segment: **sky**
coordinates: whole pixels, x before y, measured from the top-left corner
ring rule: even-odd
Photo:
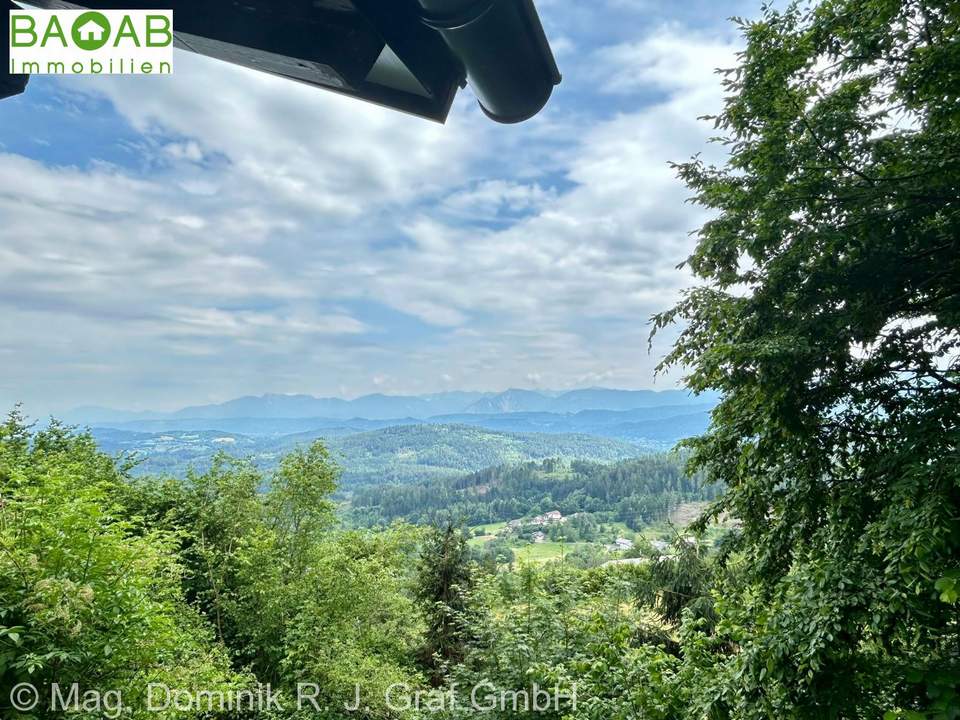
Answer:
[[[289,393],[352,397],[368,393],[411,394],[457,389],[494,391],[514,387],[562,389],[591,386],[667,389],[679,383],[680,373],[653,377],[674,333],[664,333],[648,353],[649,317],[668,307],[693,280],[676,266],[692,251],[694,230],[707,218],[667,163],[700,154],[722,162],[722,147],[706,144],[713,127],[697,117],[721,109],[722,89],[715,68],[732,66],[741,41],[730,16],[756,17],[760,3],[731,1],[538,0],[537,5],[565,78],[545,111],[524,125],[498,126],[484,117],[469,89],[460,94],[444,126],[176,50],[173,77],[32,78],[26,95],[0,102],[0,408],[20,402],[35,416],[91,404],[137,410],[166,410],[250,394]]]

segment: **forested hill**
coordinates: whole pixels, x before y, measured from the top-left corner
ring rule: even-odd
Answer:
[[[388,524],[399,519],[425,524],[449,519],[471,525],[509,521],[559,509],[566,517],[578,513],[612,513],[612,518],[634,529],[664,519],[673,507],[685,501],[714,499],[719,489],[715,486],[704,486],[698,478],[684,475],[682,458],[675,455],[657,455],[629,460],[612,465],[581,461],[566,462],[554,459],[488,468],[461,478],[431,481],[402,486],[374,486],[357,489],[353,494],[349,514],[353,522],[362,525]]]
[[[637,456],[644,449],[628,442],[576,434],[509,433],[457,425],[447,426],[424,425],[393,427],[373,432],[347,436],[330,441],[332,450],[344,459],[344,484],[377,483],[407,483],[432,477],[447,478],[491,466],[553,457],[574,458],[611,462]]]
[[[407,425],[468,425],[495,431],[561,434],[584,434],[659,445],[666,451],[680,438],[698,435],[708,429],[711,404],[702,404],[666,405],[623,411],[597,409],[563,414],[547,412],[517,412],[494,414],[464,414],[442,415],[427,418],[403,417],[388,419],[311,417],[301,418],[259,418],[251,417],[142,419],[111,424],[91,423],[94,428],[146,433],[204,432],[216,430],[220,432],[254,436],[277,436],[316,431],[326,437],[373,431],[388,427]]]
[[[252,436],[214,431],[144,433],[96,428],[93,433],[101,447],[112,453],[133,453],[141,460],[136,469],[137,474],[164,474],[182,477],[192,468],[201,471],[207,469],[216,453],[223,452],[234,457],[251,458],[261,469],[273,468],[282,455],[322,438],[344,470],[342,484],[346,487],[368,484],[401,483],[456,477],[491,466],[557,457],[613,462],[637,456],[649,451],[649,447],[625,441],[574,434],[510,433],[458,425],[416,425],[383,428],[375,431],[349,434],[324,430],[274,437]]]

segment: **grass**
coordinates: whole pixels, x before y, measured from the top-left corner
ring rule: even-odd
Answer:
[[[474,548],[478,548],[495,539],[498,532],[507,526],[507,522],[499,522],[476,526],[469,529],[474,532],[480,531],[482,534],[468,540],[468,545]]]
[[[671,529],[669,525],[661,523],[647,526],[640,532],[636,534],[648,540],[663,540],[672,541],[675,536],[676,529]]]
[[[484,525],[475,526],[471,529],[475,531],[479,530],[485,535],[495,535],[507,526],[507,522],[499,522],[497,523],[492,523]]]
[[[568,555],[577,549],[589,545],[589,543],[570,543],[547,542],[536,544],[529,544],[515,548],[515,554],[518,561],[532,563],[540,563],[558,560],[563,556]]]
[[[615,536],[643,538],[649,541],[658,540],[674,541],[678,534],[683,535],[685,526],[680,524],[671,524],[670,520],[674,521],[688,521],[696,518],[707,503],[687,503],[678,507],[671,515],[671,519],[644,527],[640,532],[630,530],[623,522],[608,522],[603,525],[615,531]],[[542,563],[558,560],[564,555],[568,555],[578,549],[592,545],[604,546],[613,541],[611,537],[607,540],[604,533],[604,538],[592,543],[582,542],[572,543],[548,542],[531,544],[511,538],[510,546],[514,551],[517,561],[523,563]],[[499,522],[472,527],[473,532],[480,531],[482,534],[468,540],[468,545],[474,548],[479,548],[497,538],[499,532],[507,526],[507,522]],[[704,541],[709,545],[726,532],[726,524],[709,527]]]
[[[488,534],[472,538],[467,541],[468,546],[475,548],[478,548],[495,539],[497,537],[494,535],[490,535]]]
[[[609,523],[610,526],[615,529],[620,537],[631,537],[637,533],[628,526],[623,522],[618,521],[616,522]]]
[[[560,559],[577,549],[590,545],[592,543],[571,543],[547,542],[536,544],[517,542],[511,542],[510,547],[514,550],[517,561],[529,563],[542,563]],[[475,548],[479,548],[498,537],[493,534],[486,534],[468,539],[468,546]],[[489,531],[498,529],[506,524],[500,523],[474,528]]]

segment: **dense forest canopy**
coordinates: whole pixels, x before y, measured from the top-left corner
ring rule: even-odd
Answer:
[[[273,469],[286,453],[321,439],[343,467],[342,485],[347,486],[393,483],[399,484],[461,476],[493,465],[556,457],[574,458],[610,462],[634,457],[650,450],[652,445],[583,434],[556,433],[502,432],[464,425],[430,424],[394,425],[367,432],[318,430],[284,435],[246,435],[215,430],[140,433],[96,427],[93,432],[100,446],[109,451],[125,453],[137,459],[136,474],[185,476],[190,469],[209,469],[215,455],[225,452],[237,458],[252,458],[259,467]],[[686,436],[678,432],[676,439]]]
[[[566,462],[558,459],[489,468],[462,478],[405,485],[370,486],[356,489],[350,496],[350,518],[363,525],[384,524],[400,519],[419,524],[435,524],[448,520],[472,526],[522,519],[557,510],[567,517],[582,513],[603,513],[635,530],[666,518],[670,511],[682,502],[715,499],[719,492],[718,486],[705,486],[695,477],[688,477],[679,456],[662,455],[645,457],[610,465],[581,461]]]

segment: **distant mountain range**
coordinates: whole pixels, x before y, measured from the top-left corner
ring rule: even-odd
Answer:
[[[98,442],[109,452],[130,451],[144,459],[139,471],[183,476],[189,468],[204,469],[217,451],[250,458],[267,468],[292,449],[321,437],[342,462],[345,484],[412,482],[461,474],[491,466],[551,457],[611,462],[669,448],[682,439],[706,431],[716,398],[679,391],[631,391],[594,388],[567,392],[512,390],[501,393],[454,392],[419,396],[370,395],[353,400],[295,395],[272,395],[239,398],[222,404],[193,406],[171,413],[137,413],[85,407],[63,418],[68,422],[91,427]]]
[[[229,419],[294,421],[307,419],[393,421],[400,419],[423,420],[440,416],[461,415],[496,415],[526,413],[569,414],[587,410],[624,411],[667,406],[677,407],[713,405],[714,397],[696,397],[682,390],[651,391],[645,390],[635,391],[593,388],[563,392],[537,391],[514,389],[499,393],[453,392],[413,396],[368,395],[352,400],[337,398],[319,398],[307,395],[269,395],[244,397],[218,404],[187,407],[172,413],[133,412],[93,407],[79,408],[65,415],[63,420],[75,424],[97,426],[114,426],[119,423],[140,423],[150,421],[205,421]]]
[[[279,436],[313,432],[329,436],[339,436],[374,431],[389,427],[420,425],[464,425],[502,432],[559,434],[574,433],[639,442],[670,444],[682,438],[701,433],[707,428],[712,404],[704,403],[695,405],[666,405],[623,411],[601,410],[586,410],[575,413],[523,412],[492,414],[465,414],[441,415],[423,419],[410,417],[381,420],[358,418],[343,420],[332,418],[181,418],[138,420],[93,425],[98,428],[110,427],[121,430],[144,433],[217,431],[253,436]]]

